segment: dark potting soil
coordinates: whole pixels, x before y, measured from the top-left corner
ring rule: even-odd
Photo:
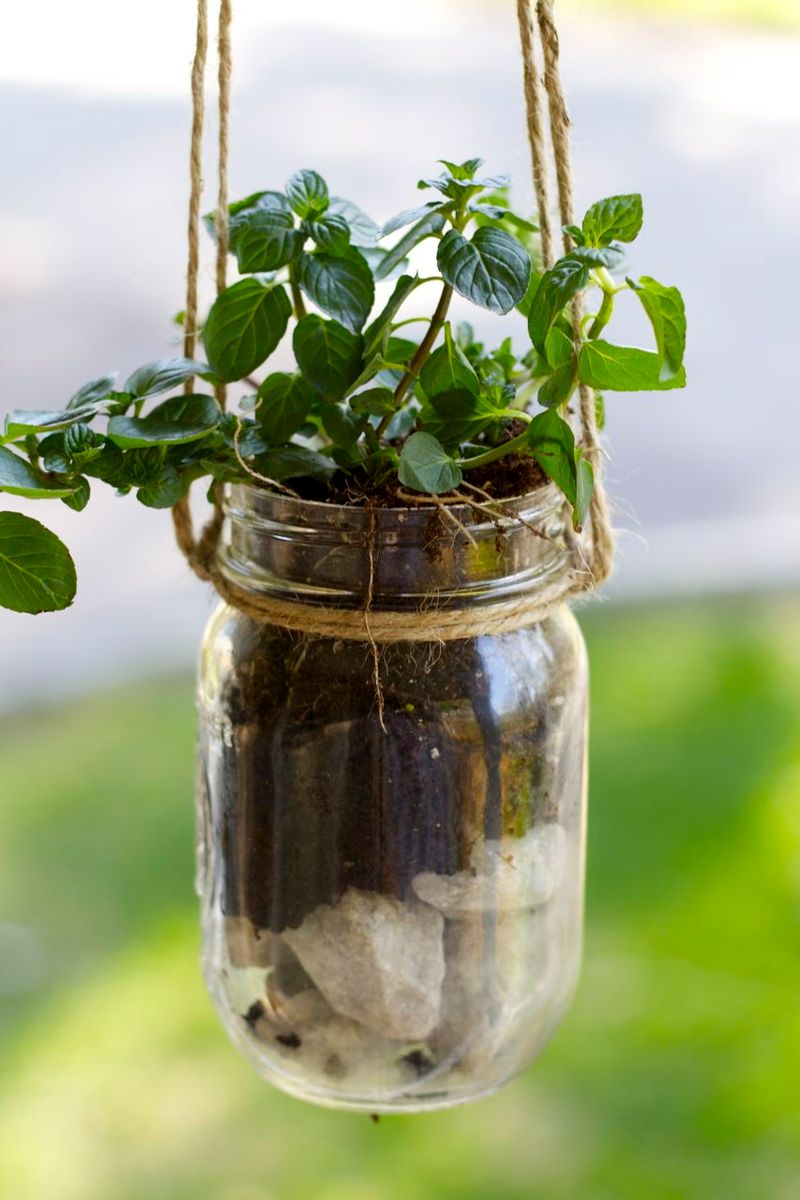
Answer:
[[[316,906],[335,903],[349,887],[403,899],[411,895],[413,877],[424,870],[447,875],[467,868],[474,839],[523,831],[544,815],[548,801],[543,698],[510,722],[506,711],[501,724],[492,702],[491,671],[478,641],[386,646],[380,660],[386,731],[380,725],[369,646],[309,637],[254,624],[250,643],[232,674],[222,701],[230,720],[230,733],[206,765],[217,836],[221,838],[220,880],[224,913],[249,917],[256,926],[278,932],[298,925]]]
[[[328,484],[305,478],[287,481],[302,499],[355,506],[384,507],[405,507],[413,505],[407,489],[403,489],[395,477],[378,486],[365,475],[337,473]],[[502,500],[524,495],[534,491],[548,483],[548,478],[536,460],[529,455],[513,454],[482,467],[472,469],[465,473],[465,479],[472,485],[487,493],[493,499]],[[509,437],[517,435],[523,428],[522,423],[514,423],[507,432]]]

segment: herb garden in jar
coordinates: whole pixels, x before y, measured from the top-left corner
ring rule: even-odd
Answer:
[[[54,411],[11,412],[0,448],[0,491],[84,508],[96,483],[173,513],[178,544],[199,577],[212,583],[221,598],[202,639],[199,676],[198,865],[207,985],[229,1035],[266,1078],[294,1095],[325,1104],[374,1112],[431,1110],[489,1094],[533,1060],[566,1011],[580,966],[586,817],[587,665],[583,639],[567,601],[604,581],[613,553],[598,441],[607,393],[682,387],[686,319],[679,291],[625,265],[644,218],[638,194],[601,199],[575,220],[552,3],[518,2],[537,215],[518,215],[505,177],[485,174],[481,160],[442,162],[433,178],[397,182],[399,215],[379,226],[314,170],[300,170],[285,184],[230,203],[226,194],[230,1],[222,0],[220,25],[220,197],[204,224],[216,245],[218,296],[201,321],[197,298],[203,79],[208,17],[200,0],[195,66],[189,275],[183,357],[148,363],[125,380],[98,378]],[[22,614],[58,610],[72,603],[77,582],[69,552],[54,534],[25,514],[0,513],[0,603]],[[615,307],[640,303],[653,328],[653,349],[624,346],[612,338]],[[517,313],[514,332],[486,343],[464,317],[465,302],[499,316]],[[207,489],[212,515],[196,537],[187,495],[198,481]],[[560,231],[553,230],[544,146],[552,139]]]

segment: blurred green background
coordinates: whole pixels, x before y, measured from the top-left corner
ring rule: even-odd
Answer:
[[[592,1200],[792,1200],[800,1196],[800,730],[800,597],[708,601],[666,608],[596,607],[583,618],[593,662],[593,738],[586,967],[575,1006],[555,1040],[527,1075],[487,1102],[434,1116],[370,1119],[312,1109],[269,1089],[230,1048],[205,996],[199,974],[197,914],[192,892],[193,715],[190,679],[160,679],[6,720],[0,726],[0,909],[19,928],[11,939],[1,1047],[5,1081],[0,1108],[0,1195],[18,1200]]]

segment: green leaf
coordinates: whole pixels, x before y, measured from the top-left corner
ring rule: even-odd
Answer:
[[[331,197],[326,215],[330,216],[335,215],[343,218],[349,226],[351,244],[359,248],[374,247],[378,239],[379,234],[378,225],[356,205],[350,201],[339,197]]]
[[[447,206],[443,205],[438,201],[431,201],[423,205],[415,208],[402,211],[385,223],[380,230],[380,238],[388,237],[393,233],[414,223],[418,223],[435,211],[439,212]]]
[[[363,257],[355,250],[350,250],[345,256],[337,257],[321,252],[303,255],[299,260],[298,282],[313,303],[319,308],[355,333],[361,329],[368,317],[374,301],[374,283],[372,273]]]
[[[196,375],[209,374],[208,364],[181,357],[158,360],[142,366],[132,373],[125,383],[124,391],[137,398],[142,398],[157,395],[171,390]]]
[[[283,193],[272,191],[263,191],[252,194],[241,200],[231,203],[228,208],[228,223],[229,239],[234,239],[239,227],[248,220],[253,212],[258,209],[266,211],[279,212],[291,214],[291,206],[287,198]],[[212,237],[216,241],[217,233],[217,215],[215,211],[205,214],[203,221]]]
[[[345,219],[339,215],[328,212],[324,217],[308,223],[307,227],[310,235],[320,249],[335,256],[340,256],[345,254],[349,248],[351,235],[350,227]]]
[[[412,434],[405,444],[401,453],[398,474],[401,483],[405,486],[424,493],[439,494],[448,492],[459,485],[462,479],[462,472],[459,466],[445,450],[436,438],[424,431]]]
[[[326,320],[315,314],[311,314],[302,319],[296,327],[293,338],[293,346],[296,359],[303,375],[314,388],[329,400],[340,400],[361,373],[364,343],[361,335],[352,333],[337,321]]]
[[[441,393],[455,389],[463,389],[475,396],[480,390],[480,379],[465,354],[452,335],[451,328],[448,322],[445,326],[445,337],[444,344],[431,354],[424,366],[419,379],[425,395],[432,398]]]
[[[96,402],[105,398],[114,387],[117,379],[117,373],[113,373],[106,376],[90,381],[82,386],[72,397],[66,406],[67,409],[82,408],[92,405]]]
[[[454,163],[448,160],[437,160],[441,165],[445,167],[453,179],[461,181],[469,181],[473,179],[477,170],[484,164],[483,158],[472,158],[460,164]]]
[[[97,414],[99,405],[96,403],[81,409],[54,411],[30,410],[13,410],[6,415],[3,442],[16,441],[30,434],[43,434],[67,428],[73,424],[92,419]]]
[[[0,491],[29,498],[62,498],[71,494],[74,489],[73,484],[55,482],[51,482],[34,468],[28,461],[5,447],[0,447]]]
[[[91,487],[89,481],[82,476],[78,476],[72,482],[74,486],[72,492],[68,495],[62,498],[62,502],[68,507],[78,512],[83,511],[89,502],[91,495]]]
[[[71,461],[88,461],[100,454],[105,443],[105,438],[85,424],[77,423],[65,430],[62,436],[63,450]],[[39,447],[41,453],[42,442]]]
[[[603,431],[606,422],[605,405],[603,394],[595,393],[594,398],[595,419],[598,431]]]
[[[115,417],[109,422],[108,436],[117,446],[127,449],[134,448],[188,443],[206,436],[220,421],[222,414],[218,404],[212,397],[204,395],[176,396],[163,402],[145,417]]]
[[[174,466],[165,465],[153,481],[138,489],[136,498],[147,507],[159,509],[170,508],[181,499],[185,491],[185,486],[181,475]]]
[[[328,482],[337,469],[336,464],[329,458],[303,446],[291,444],[270,451],[256,460],[256,465],[259,472],[278,482],[295,478],[307,477]]]
[[[314,394],[311,387],[301,375],[276,373],[269,376],[262,384],[258,392],[259,404],[257,412],[258,424],[268,445],[279,446],[287,442],[303,425],[314,401]]]
[[[570,361],[555,369],[548,379],[541,386],[537,394],[538,401],[544,408],[558,408],[563,406],[570,398],[577,382],[577,358],[574,354]]]
[[[643,221],[643,208],[641,194],[628,194],[609,197],[600,201],[590,207],[583,219],[582,232],[587,245],[598,247],[606,246],[615,240],[630,243],[636,238],[641,229]]]
[[[666,381],[661,378],[661,360],[658,354],[640,349],[613,345],[601,339],[585,342],[581,349],[579,357],[579,379],[593,388],[615,391],[644,391],[669,390],[685,386],[686,380],[685,370],[681,368],[674,377]]]
[[[628,279],[629,285],[639,298],[653,326],[660,362],[659,378],[662,384],[674,379],[682,368],[686,342],[686,319],[684,302],[680,291],[674,287],[664,286],[651,277],[643,276],[638,283]]]
[[[350,405],[355,412],[375,416],[384,416],[395,411],[394,393],[389,388],[373,387],[354,395],[350,400]]]
[[[434,210],[429,212],[413,225],[409,231],[387,252],[378,266],[374,270],[375,279],[380,281],[391,277],[392,273],[398,265],[404,262],[410,252],[425,239],[439,234],[444,228],[445,220],[441,213]]]
[[[427,409],[423,410],[425,428],[448,446],[455,446],[464,441],[473,441],[498,419],[498,412],[488,397],[475,395],[465,389],[454,389],[436,395],[430,402],[430,408],[437,416],[432,420]]]
[[[588,266],[571,255],[561,259],[547,272],[542,276],[532,301],[528,319],[528,326],[531,339],[538,352],[546,357],[546,342],[551,329],[569,301],[585,286],[588,280]]]
[[[74,563],[66,547],[57,536],[37,521],[18,513],[0,512],[0,605],[13,611],[35,614],[65,609],[72,603],[76,590],[76,575]]]
[[[596,266],[601,266],[611,270],[616,269],[623,261],[626,253],[622,247],[614,245],[601,247],[577,246],[570,252],[570,257],[585,263],[591,267]]]
[[[531,271],[531,263],[528,253],[519,241],[503,230],[488,226],[477,229],[470,242],[456,229],[449,230],[438,247],[437,260],[442,276],[459,294],[490,311],[501,314],[509,312],[525,295]]]
[[[594,474],[591,465],[583,455],[582,450],[578,449],[576,453],[576,497],[573,510],[573,523],[576,531],[580,532],[586,521],[589,511],[594,485]]]
[[[242,280],[223,291],[212,306],[204,330],[204,340],[209,361],[213,371],[222,380],[230,382],[242,379],[262,364],[277,347],[286,330],[292,309],[285,289],[268,279],[254,276]]]
[[[293,214],[270,209],[258,208],[242,217],[231,236],[231,247],[236,254],[239,271],[244,274],[275,271],[292,261],[300,254],[306,239],[305,233],[295,228]]]
[[[337,446],[342,447],[352,446],[362,434],[367,423],[367,419],[363,414],[355,413],[347,402],[338,402],[324,406],[322,413],[322,422],[326,433]]]
[[[314,170],[301,170],[295,174],[288,180],[285,190],[292,208],[301,218],[315,218],[325,212],[329,207],[329,194],[327,185],[323,178]]]
[[[369,358],[377,351],[385,351],[385,344],[391,332],[391,326],[397,313],[404,303],[417,287],[418,281],[418,276],[402,275],[397,281],[394,289],[384,308],[371,324],[364,330],[365,357]]]
[[[532,454],[546,473],[559,487],[574,507],[577,499],[577,474],[574,433],[568,423],[560,417],[555,409],[550,409],[536,416],[527,428],[527,435]]]

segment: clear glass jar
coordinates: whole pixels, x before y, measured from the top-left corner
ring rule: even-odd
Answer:
[[[470,1101],[492,1092],[533,1060],[565,1013],[576,982],[581,954],[585,827],[587,663],[580,627],[564,604],[525,629],[455,641],[388,644],[379,653],[385,729],[381,727],[369,644],[303,634],[261,623],[222,603],[208,622],[201,653],[199,687],[198,890],[203,900],[204,977],[231,1038],[267,1079],[289,1093],[320,1104],[375,1112],[424,1111]],[[482,520],[468,508],[454,510],[473,540],[429,510],[362,510],[274,496],[256,488],[232,488],[220,566],[240,587],[307,604],[363,608],[370,578],[369,533],[375,538],[372,605],[376,613],[430,605],[483,606],[539,590],[568,568],[560,495],[550,487],[508,505],[526,521]]]

